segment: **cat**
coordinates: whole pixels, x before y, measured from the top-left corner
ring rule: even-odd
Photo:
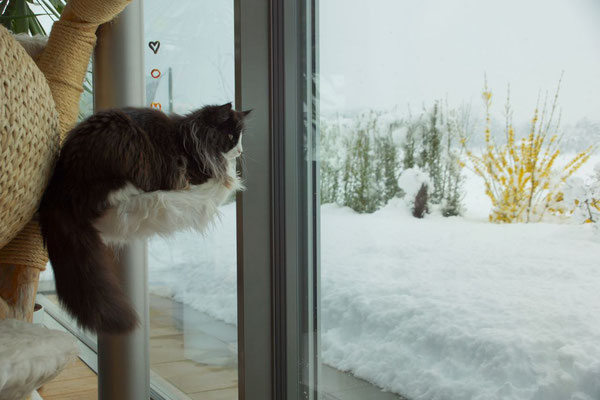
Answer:
[[[43,195],[39,209],[39,218],[42,234],[54,273],[58,298],[80,326],[91,331],[110,333],[124,333],[136,328],[138,321],[136,314],[127,300],[112,270],[114,266],[108,246],[119,246],[133,239],[147,237],[156,233],[166,235],[182,229],[204,230],[218,212],[218,206],[243,185],[236,171],[236,158],[242,154],[242,136],[245,118],[250,111],[238,112],[229,103],[221,106],[207,106],[185,116],[168,116],[160,111],[148,108],[125,108],[98,112],[79,124],[68,133],[49,184]]]

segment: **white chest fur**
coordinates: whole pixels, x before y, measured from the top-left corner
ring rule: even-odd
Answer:
[[[108,201],[111,206],[94,224],[107,244],[118,245],[123,244],[133,239],[149,237],[155,234],[168,235],[181,230],[191,229],[202,231],[213,222],[215,217],[218,213],[218,208],[228,197],[231,193],[242,188],[241,182],[235,171],[235,164],[231,162],[229,174],[232,179],[230,187],[211,178],[202,185],[192,186],[188,189],[177,191],[166,191],[144,192],[129,183],[123,188],[109,194]]]

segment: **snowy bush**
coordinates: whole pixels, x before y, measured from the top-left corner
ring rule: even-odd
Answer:
[[[372,213],[384,205],[391,199],[402,194],[397,184],[397,177],[399,173],[399,149],[391,133],[402,124],[398,121],[387,122],[379,120],[379,114],[372,112],[358,116],[350,121],[339,118],[334,122],[323,119],[321,126],[321,147],[320,186],[322,203],[335,203],[349,207],[360,213]]]
[[[322,204],[335,203],[349,207],[360,213],[374,212],[387,204],[390,199],[405,195],[398,185],[398,178],[403,170],[418,168],[429,176],[428,193],[429,201],[446,216],[460,215],[462,211],[462,165],[460,161],[462,148],[458,145],[458,137],[463,136],[462,122],[454,110],[447,111],[437,101],[433,108],[416,118],[405,121],[383,114],[371,111],[350,119],[338,116],[334,119],[323,119],[321,123],[320,136],[320,187]],[[417,192],[410,196],[413,202]]]
[[[320,130],[321,134],[320,141],[320,189],[321,201],[323,204],[339,202],[340,197],[342,160],[343,156],[342,152],[342,137],[340,131],[340,122],[332,123],[326,120],[322,120]]]
[[[410,209],[413,215],[418,218],[422,218],[429,209],[430,202],[429,189],[432,185],[430,175],[419,168],[410,168],[403,171],[398,181],[398,186],[404,193],[404,201],[408,209]]]
[[[573,177],[567,180],[564,189],[564,201],[569,208],[573,216],[578,222],[589,223],[600,221],[600,162],[594,166],[594,175],[587,181],[579,177]]]
[[[463,182],[461,156],[462,149],[458,142],[461,136],[466,136],[464,127],[465,123],[465,116],[460,114],[455,110],[444,109],[441,102],[437,101],[431,109],[424,111],[422,115],[410,120],[407,125],[406,135],[402,145],[404,170],[417,167],[427,172],[431,181],[429,189],[431,203],[441,205],[442,215],[447,216],[461,215],[462,210],[461,202],[463,197],[462,182]]]
[[[372,138],[370,127],[358,127],[350,136],[345,139],[345,146],[348,151],[344,165],[343,176],[343,196],[344,204],[361,213],[369,213],[377,210],[379,201],[379,193],[377,189],[376,170],[372,157],[373,151]]]
[[[564,215],[570,211],[565,206],[562,188],[566,180],[570,177],[589,159],[592,149],[591,147],[579,153],[563,167],[556,167],[556,160],[560,153],[560,138],[558,134],[559,126],[558,122],[554,123],[554,114],[557,105],[558,89],[550,111],[543,108],[541,112],[536,108],[531,123],[529,134],[517,141],[511,119],[510,102],[506,105],[505,144],[497,145],[491,132],[491,120],[490,113],[492,93],[488,90],[486,85],[483,94],[483,98],[486,110],[485,141],[485,149],[478,156],[466,148],[466,140],[462,141],[468,158],[475,173],[483,178],[487,196],[491,199],[493,208],[489,217],[490,221],[503,223],[522,222],[540,222],[545,214]]]

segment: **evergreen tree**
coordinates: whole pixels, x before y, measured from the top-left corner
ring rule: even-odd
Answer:
[[[439,204],[443,197],[443,181],[441,160],[442,152],[442,132],[439,128],[440,117],[439,106],[436,101],[432,110],[429,114],[429,120],[423,135],[423,141],[421,155],[421,168],[428,172],[432,182],[432,192],[430,197],[433,204]]]
[[[415,155],[416,147],[416,143],[415,136],[416,132],[420,127],[419,123],[410,122],[407,126],[407,130],[406,134],[405,139],[402,145],[403,155],[403,169],[414,168],[416,162]]]
[[[356,211],[362,213],[367,213],[374,212],[377,208],[377,200],[374,196],[376,192],[373,187],[375,183],[374,178],[374,172],[371,161],[371,140],[368,133],[365,129],[359,129],[356,133],[354,144],[350,158],[355,161],[352,163],[353,181],[353,191],[348,205]]]
[[[329,124],[325,121],[322,121],[320,131],[320,191],[321,203],[339,203],[340,191],[341,170],[340,166],[341,162],[340,145],[339,146],[341,129],[340,128],[339,121],[335,124]]]
[[[383,199],[380,205],[385,205],[391,199],[400,195],[400,189],[398,185],[398,175],[397,171],[398,165],[398,150],[392,136],[392,131],[390,127],[386,135],[378,137],[378,153],[376,158],[379,164],[378,169],[381,169],[381,191]]]

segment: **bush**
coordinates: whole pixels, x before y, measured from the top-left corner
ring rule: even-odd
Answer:
[[[335,123],[330,123],[324,120],[321,123],[320,150],[319,148],[320,162],[320,194],[322,203],[335,203],[339,202],[341,187],[341,178],[340,174],[342,167],[342,156],[341,152],[342,148],[339,117]]]
[[[402,172],[414,168],[424,171],[428,177],[428,202],[438,205],[444,216],[459,215],[462,211],[462,167],[460,161],[461,156],[457,138],[461,129],[461,122],[453,111],[445,113],[440,102],[436,102],[433,108],[415,119],[384,121],[380,114],[373,111],[359,115],[351,120],[337,117],[334,123],[325,119],[321,122],[320,153],[320,186],[322,203],[335,203],[350,207],[358,212],[365,213],[373,212],[387,204],[390,199],[403,196],[404,192],[397,182]],[[400,146],[395,138],[401,130],[405,131],[403,142]],[[415,199],[416,191],[410,196]]]
[[[571,209],[571,213],[574,218],[580,222],[587,223],[596,223],[600,221],[600,163],[594,167],[594,175],[586,181],[581,178],[571,178],[567,180],[564,191],[565,195],[564,201]]]
[[[372,112],[360,115],[350,121],[338,118],[334,124],[325,120],[321,122],[320,155],[320,186],[322,203],[335,203],[350,207],[358,212],[365,213],[374,212],[393,198],[402,194],[397,182],[399,171],[399,149],[393,138],[393,131],[401,125],[400,120],[387,123],[380,122],[379,114]]]
[[[559,128],[558,124],[552,125],[558,97],[558,88],[548,116],[545,108],[540,112],[536,107],[531,123],[529,134],[520,140],[516,139],[510,116],[510,103],[507,101],[507,111],[505,136],[506,142],[500,146],[495,143],[491,130],[491,120],[490,113],[492,94],[485,85],[483,99],[486,107],[485,148],[479,156],[466,149],[466,138],[461,141],[475,173],[483,179],[487,196],[491,199],[493,208],[489,217],[490,221],[504,223],[541,221],[546,213],[564,214],[569,212],[563,201],[562,187],[567,179],[589,159],[592,148],[579,153],[563,167],[559,168],[555,164],[560,152],[560,139],[558,134],[550,132],[557,132]]]
[[[347,150],[347,156],[344,165],[343,183],[344,193],[344,205],[350,207],[360,213],[370,213],[377,210],[379,201],[379,194],[377,190],[377,171],[372,155],[371,133],[369,128],[358,128],[345,142]]]
[[[430,202],[441,206],[443,216],[453,216],[462,214],[463,184],[461,155],[462,149],[459,143],[459,138],[466,136],[464,127],[468,116],[464,114],[459,117],[459,113],[454,110],[445,111],[441,102],[437,101],[432,108],[407,123],[406,136],[402,145],[403,155],[403,166],[405,170],[416,167],[428,173],[431,183]]]

